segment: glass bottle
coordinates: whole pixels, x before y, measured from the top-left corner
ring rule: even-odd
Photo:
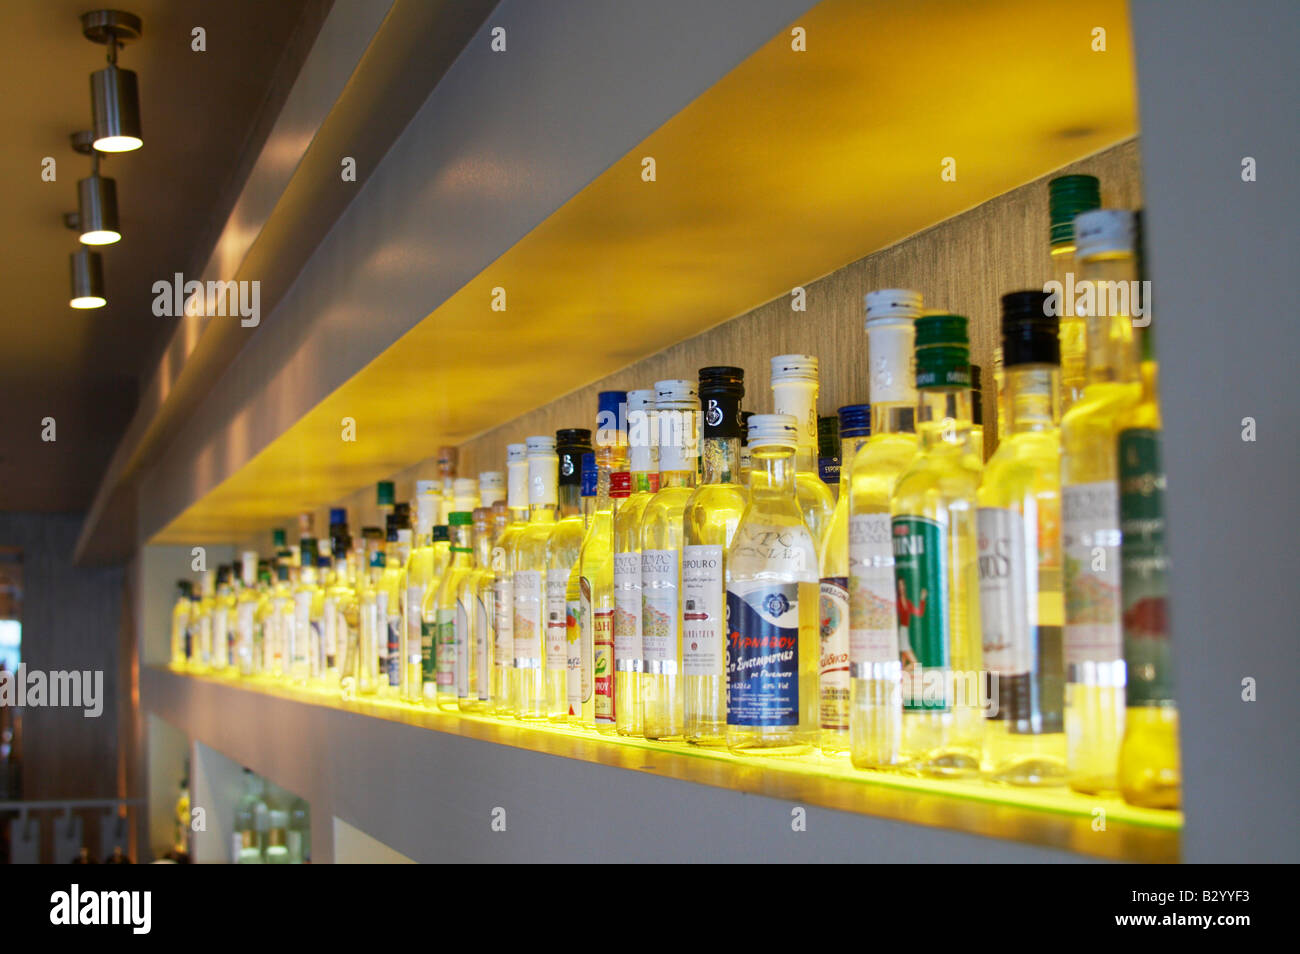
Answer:
[[[1062,415],[1081,399],[1087,383],[1087,331],[1085,317],[1076,313],[1074,306],[1074,293],[1076,258],[1075,219],[1079,214],[1100,208],[1100,184],[1096,176],[1073,174],[1053,178],[1049,183],[1051,281],[1044,288],[1049,291],[1055,290],[1060,296],[1059,315],[1061,356],[1061,411]]]
[[[290,656],[290,677],[295,684],[304,685],[310,681],[314,674],[314,662],[319,645],[322,599],[317,580],[317,540],[311,536],[300,539],[299,550],[301,564],[298,582],[294,590],[294,639]]]
[[[1081,276],[1076,289],[1075,311],[1083,315],[1087,328],[1087,382],[1082,396],[1063,416],[1061,428],[1062,540],[1064,559],[1067,771],[1070,787],[1087,794],[1114,791],[1125,710],[1125,669],[1123,656],[1117,440],[1120,420],[1131,410],[1140,395],[1129,295],[1135,276],[1132,214],[1127,211],[1098,209],[1078,216],[1074,225]]]
[[[280,560],[276,566],[276,582],[271,596],[273,624],[272,628],[273,636],[269,662],[271,675],[278,679],[283,677],[289,672],[290,654],[293,645],[295,621],[293,585],[290,572],[291,568],[287,562]]]
[[[261,864],[264,860],[264,848],[263,827],[267,809],[263,796],[263,782],[246,767],[243,771],[244,793],[236,805],[234,815],[232,864]]]
[[[903,661],[904,748],[911,772],[942,778],[959,778],[977,774],[981,766],[984,693],[981,660],[976,542],[976,499],[983,465],[972,431],[967,319],[959,315],[924,315],[916,321],[916,375],[920,445],[918,456],[900,477],[890,502],[900,648]]]
[[[1022,786],[1061,785],[1065,777],[1063,613],[1060,531],[1060,447],[1058,421],[1060,341],[1056,318],[1047,313],[1047,292],[1023,291],[1002,296],[1002,344],[1006,387],[1006,435],[987,465],[978,496],[977,526],[982,648],[994,708],[985,721],[984,766],[990,780]]]
[[[211,642],[210,669],[216,673],[226,672],[230,664],[229,648],[231,627],[231,612],[233,605],[230,583],[231,566],[223,563],[217,569],[215,589],[210,604],[210,638]]]
[[[868,404],[842,406],[838,412],[836,433],[841,443],[836,459],[840,488],[835,509],[819,556],[820,578],[819,625],[820,646],[819,667],[819,740],[822,754],[841,757],[849,752],[850,712],[849,526],[850,478],[853,459],[870,435],[871,410]]]
[[[615,656],[614,633],[615,602],[613,537],[616,500],[612,494],[613,474],[627,473],[627,393],[623,391],[603,391],[598,394],[598,408],[595,444],[596,490],[595,507],[580,556],[580,589],[584,675],[584,692],[590,687],[593,726],[603,735],[616,732]]]
[[[476,584],[477,608],[476,633],[489,644],[479,650],[486,655],[486,661],[480,658],[479,693],[479,711],[490,714],[503,712],[508,700],[503,694],[514,659],[507,657],[504,662],[498,656],[503,644],[498,627],[502,613],[498,605],[499,582],[498,577],[505,559],[502,543],[511,521],[511,515],[506,501],[500,498],[490,507],[490,525],[484,562]]]
[[[797,495],[797,451],[800,439],[798,420],[789,414],[753,415],[749,425],[752,471],[748,503],[726,555],[727,617],[727,745],[737,754],[796,755],[810,751],[817,741],[818,709],[818,575],[816,541],[806,525]]]
[[[395,512],[387,517],[387,543],[385,567],[378,583],[376,596],[379,637],[384,646],[383,665],[379,675],[378,692],[382,697],[401,698],[401,652],[403,632],[402,607],[405,589],[405,565],[409,555],[410,529],[402,525],[400,513]]]
[[[740,403],[744,396],[744,371],[739,367],[717,366],[699,370],[699,396],[703,426],[703,481],[690,496],[683,511],[682,592],[682,672],[685,739],[689,742],[702,745],[726,745],[727,726],[725,554],[733,539],[748,500],[747,487],[740,482]]]
[[[431,614],[436,628],[436,703],[441,710],[452,710],[458,707],[458,676],[459,643],[469,639],[469,622],[465,615],[466,608],[458,598],[463,580],[473,570],[473,551],[471,543],[472,512],[454,511],[449,515],[451,539],[451,561],[436,590],[430,590],[423,607],[424,618],[428,620]]]
[[[546,594],[547,544],[556,524],[559,464],[554,436],[539,435],[527,438],[530,516],[515,545],[513,568],[513,597],[514,611],[513,630],[515,665],[517,671],[516,718],[529,721],[546,719],[548,714],[544,640],[547,601]]]
[[[570,571],[566,587],[567,716],[568,723],[583,728],[594,729],[594,701],[591,678],[592,666],[592,628],[589,616],[591,609],[589,595],[584,599],[582,584],[582,555],[592,530],[597,505],[598,477],[594,451],[581,456],[581,481],[580,490],[584,529],[578,552]]]
[[[519,695],[519,672],[515,664],[514,635],[514,594],[513,577],[518,542],[529,521],[529,468],[526,444],[509,444],[507,448],[507,506],[510,521],[495,544],[492,557],[494,573],[494,683],[493,696],[496,714],[512,716],[516,713]]]
[[[590,431],[582,428],[569,428],[556,431],[560,518],[548,537],[546,549],[545,670],[547,716],[553,722],[567,722],[569,717],[569,653],[568,649],[569,583],[578,559],[585,528],[581,499],[581,457],[590,451]]]
[[[495,504],[506,499],[505,486],[505,477],[501,471],[480,472],[478,480],[479,506],[491,510]]]
[[[405,570],[405,586],[403,608],[403,637],[401,673],[401,695],[406,702],[419,704],[424,701],[423,627],[423,606],[426,595],[435,582],[433,527],[436,522],[440,499],[435,493],[436,485],[433,480],[417,480],[415,484],[416,496],[416,522],[413,548]]]
[[[485,592],[484,576],[491,577],[491,555],[494,536],[491,507],[480,507],[474,509],[471,539],[473,550],[472,568],[462,581],[458,597],[468,624],[468,636],[464,650],[457,643],[458,705],[461,711],[478,712],[488,708],[491,694],[492,650],[490,627],[491,595]]]
[[[332,582],[325,592],[323,615],[325,627],[327,678],[331,685],[342,686],[343,677],[347,670],[349,649],[353,648],[357,614],[355,585],[348,557],[351,541],[345,526],[334,539],[333,548],[334,569]],[[357,661],[354,651],[351,662]]]
[[[243,587],[237,599],[235,611],[236,654],[238,671],[241,676],[246,677],[256,674],[257,670],[255,655],[255,635],[258,611],[264,600],[263,594],[258,589],[256,576],[257,564],[257,555],[255,551],[246,551],[241,554],[241,575]]]
[[[799,430],[799,444],[796,454],[796,494],[805,521],[819,546],[824,536],[834,510],[834,499],[830,490],[820,477],[817,465],[817,417],[816,408],[819,390],[818,359],[811,355],[790,354],[771,358],[771,382],[775,413],[795,416]]]
[[[850,756],[853,766],[863,769],[890,768],[902,764],[901,662],[889,504],[899,477],[916,457],[918,443],[915,431],[916,397],[913,368],[915,322],[923,305],[921,293],[909,290],[876,290],[864,296],[869,352],[869,383],[872,419],[870,439],[857,451],[849,470]]]
[[[173,607],[170,649],[170,662],[173,669],[182,670],[187,666],[189,655],[189,641],[188,636],[190,628],[192,597],[192,589],[189,580],[179,580],[177,584],[177,599]]]

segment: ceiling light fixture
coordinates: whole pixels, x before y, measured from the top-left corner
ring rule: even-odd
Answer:
[[[111,153],[131,151],[142,147],[137,78],[133,71],[120,69],[116,66],[118,48],[122,43],[140,38],[142,25],[140,18],[132,14],[115,10],[97,10],[81,15],[82,32],[88,40],[108,46],[108,67],[91,74],[91,89],[94,132],[93,147],[100,152]]]
[[[99,174],[99,152],[92,147],[93,133],[89,131],[72,134],[71,140],[74,151],[92,156],[92,175],[78,181],[78,220],[80,228],[80,241],[86,245],[106,245],[118,242],[122,238],[119,226],[115,181]]]
[[[70,255],[72,292],[69,304],[74,309],[90,309],[102,307],[107,303],[104,294],[103,272],[101,256],[88,248],[82,248]]]

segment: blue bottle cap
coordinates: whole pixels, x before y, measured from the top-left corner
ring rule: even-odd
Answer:
[[[841,407],[838,411],[839,421],[839,436],[841,440],[845,438],[870,436],[870,425],[871,417],[869,404],[858,404]]]

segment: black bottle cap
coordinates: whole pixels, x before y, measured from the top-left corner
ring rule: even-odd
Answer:
[[[748,432],[749,420],[756,412],[742,410],[740,414],[741,426],[741,437],[742,445],[748,446]]]
[[[565,428],[556,431],[556,452],[559,459],[558,480],[559,485],[581,486],[581,459],[584,454],[593,452],[591,441],[592,433],[590,429],[582,428]]]
[[[699,369],[699,386],[698,391],[703,423],[703,437],[718,439],[740,438],[742,433],[742,422],[740,403],[744,395],[744,372],[742,368],[727,366],[712,366]]]
[[[1050,294],[1039,290],[1025,290],[1002,295],[1003,367],[1027,364],[1041,364],[1060,365],[1059,325],[1058,318],[1048,312]]]

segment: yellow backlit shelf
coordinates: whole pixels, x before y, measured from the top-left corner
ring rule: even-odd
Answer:
[[[309,705],[336,709],[468,738],[680,780],[886,819],[1033,844],[1107,859],[1173,863],[1180,859],[1181,813],[1132,807],[1116,798],[1090,797],[1064,790],[1044,791],[997,786],[976,781],[952,782],[853,769],[846,761],[815,755],[788,758],[740,757],[723,750],[608,736],[563,726],[444,711],[384,699],[344,699],[334,690],[289,686],[271,679],[188,674],[160,668],[161,672]]]

